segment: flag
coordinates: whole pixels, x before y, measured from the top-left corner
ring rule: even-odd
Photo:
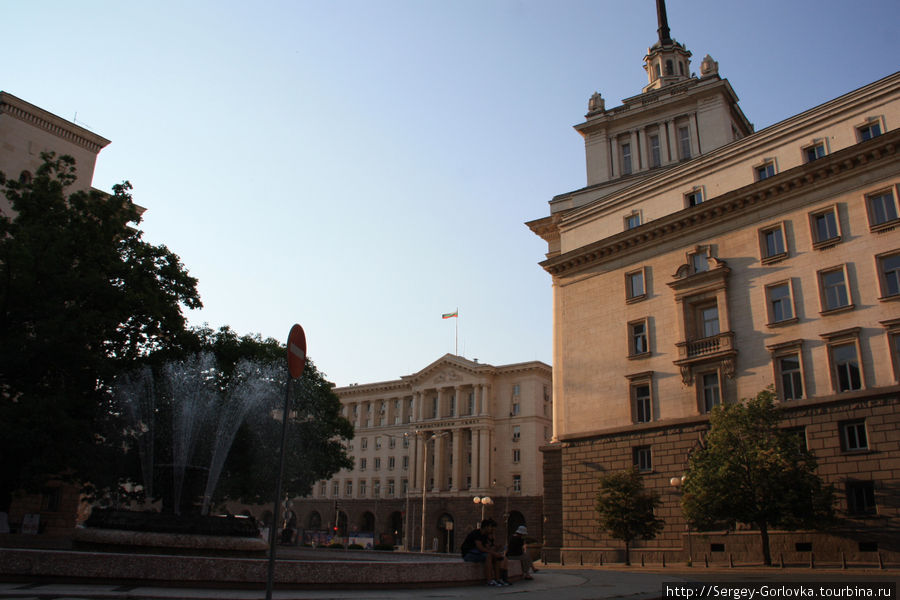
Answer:
[[[458,310],[456,310],[455,312],[442,314],[442,319],[446,319],[456,317],[458,318]]]

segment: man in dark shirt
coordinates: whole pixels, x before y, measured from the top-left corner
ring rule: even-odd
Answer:
[[[469,533],[461,545],[462,559],[467,562],[482,562],[485,566],[485,575],[489,586],[504,586],[509,584],[498,577],[497,570],[497,562],[506,559],[501,552],[497,552],[491,545],[493,523],[490,519],[486,519],[481,522],[480,527]]]

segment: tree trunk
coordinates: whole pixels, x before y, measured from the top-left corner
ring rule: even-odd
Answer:
[[[763,521],[758,524],[760,531],[762,546],[763,561],[765,566],[771,566],[772,563],[770,550],[768,529],[767,526],[767,522]]]
[[[626,567],[631,565],[630,560],[630,544],[629,540],[625,540],[625,563]]]

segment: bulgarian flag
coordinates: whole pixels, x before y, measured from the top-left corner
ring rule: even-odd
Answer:
[[[442,319],[445,319],[457,317],[458,319],[458,309],[452,313],[448,313],[442,314]]]

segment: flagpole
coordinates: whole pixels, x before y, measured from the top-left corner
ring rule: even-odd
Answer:
[[[458,351],[458,325],[459,319],[458,312],[458,308],[457,306],[456,313],[457,313],[455,327],[455,333],[456,331],[455,340],[455,353],[458,357],[459,356]]]

